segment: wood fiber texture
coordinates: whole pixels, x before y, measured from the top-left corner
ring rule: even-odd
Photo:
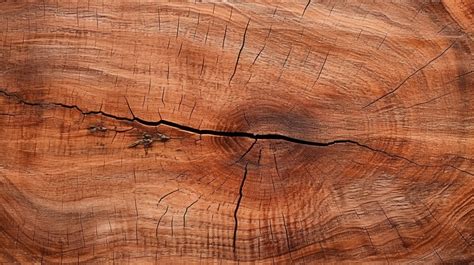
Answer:
[[[473,1],[286,1],[178,2],[89,0],[59,1],[6,1],[0,1],[0,248],[0,263],[88,263],[105,264],[233,263],[300,264],[323,263],[468,263],[474,261],[474,164]]]

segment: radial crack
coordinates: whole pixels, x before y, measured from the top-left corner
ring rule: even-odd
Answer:
[[[183,227],[186,227],[186,216],[188,212],[189,208],[190,208],[196,203],[200,200],[201,196],[200,195],[198,199],[197,199],[188,206],[185,209],[185,211],[183,217]]]
[[[161,203],[162,200],[176,192],[178,192],[180,189],[179,188],[174,190],[170,192],[169,192],[161,197],[158,202],[157,205]]]
[[[371,102],[363,107],[362,109],[368,107],[382,99],[394,93],[400,88],[412,77],[442,56],[455,44],[455,40],[445,49],[438,55],[419,68],[407,77],[394,88],[392,90],[376,99]]]
[[[246,38],[248,27],[250,22],[250,18],[247,23],[246,27],[244,31],[242,43],[241,47],[238,53],[238,54],[234,68],[233,72],[229,80],[229,86],[233,78],[236,73],[237,68],[241,55],[242,52],[245,45]]]
[[[326,55],[321,67],[318,73],[316,80],[314,82],[312,87],[314,88],[314,87],[318,81],[325,65],[329,54],[329,53],[330,52],[326,53]]]
[[[158,230],[161,222],[163,218],[166,214],[168,212],[169,206],[167,206],[165,211],[164,212],[160,217],[157,223],[155,231],[155,236],[158,241]]]
[[[246,179],[248,170],[247,172],[247,170],[248,164],[246,164],[244,171],[244,173],[239,190],[239,195],[234,213],[234,224],[233,243],[233,250],[235,254],[236,248],[236,243],[238,227],[238,220],[237,215],[238,217],[238,212],[243,195],[243,189]]]
[[[309,0],[306,5],[302,13],[301,17],[303,17],[307,9],[311,3],[311,0]]]
[[[256,143],[257,143],[258,139],[255,139],[253,143],[250,146],[240,157],[235,163],[237,163],[241,161],[252,149]]]

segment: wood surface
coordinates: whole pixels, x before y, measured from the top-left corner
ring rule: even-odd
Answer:
[[[466,264],[474,260],[474,165],[473,2],[468,0],[450,1],[282,1],[180,2],[85,0],[6,1],[0,1],[0,248],[0,263],[81,263],[110,264],[243,263],[288,264],[337,263],[424,264],[451,263]]]

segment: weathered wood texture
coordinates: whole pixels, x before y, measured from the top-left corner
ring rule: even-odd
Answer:
[[[325,1],[222,3],[169,3],[98,0],[44,1],[1,1],[0,6],[0,224],[0,262],[107,263],[249,262],[288,263],[346,262],[418,263],[468,262],[473,260],[474,127],[473,46],[473,5],[471,1]]]

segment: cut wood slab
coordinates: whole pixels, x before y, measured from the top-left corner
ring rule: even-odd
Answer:
[[[43,1],[4,1],[0,2],[0,243],[0,263],[8,263],[256,263],[468,263],[474,261],[474,162],[473,3],[469,1],[265,1],[221,3],[177,3],[141,1]]]

